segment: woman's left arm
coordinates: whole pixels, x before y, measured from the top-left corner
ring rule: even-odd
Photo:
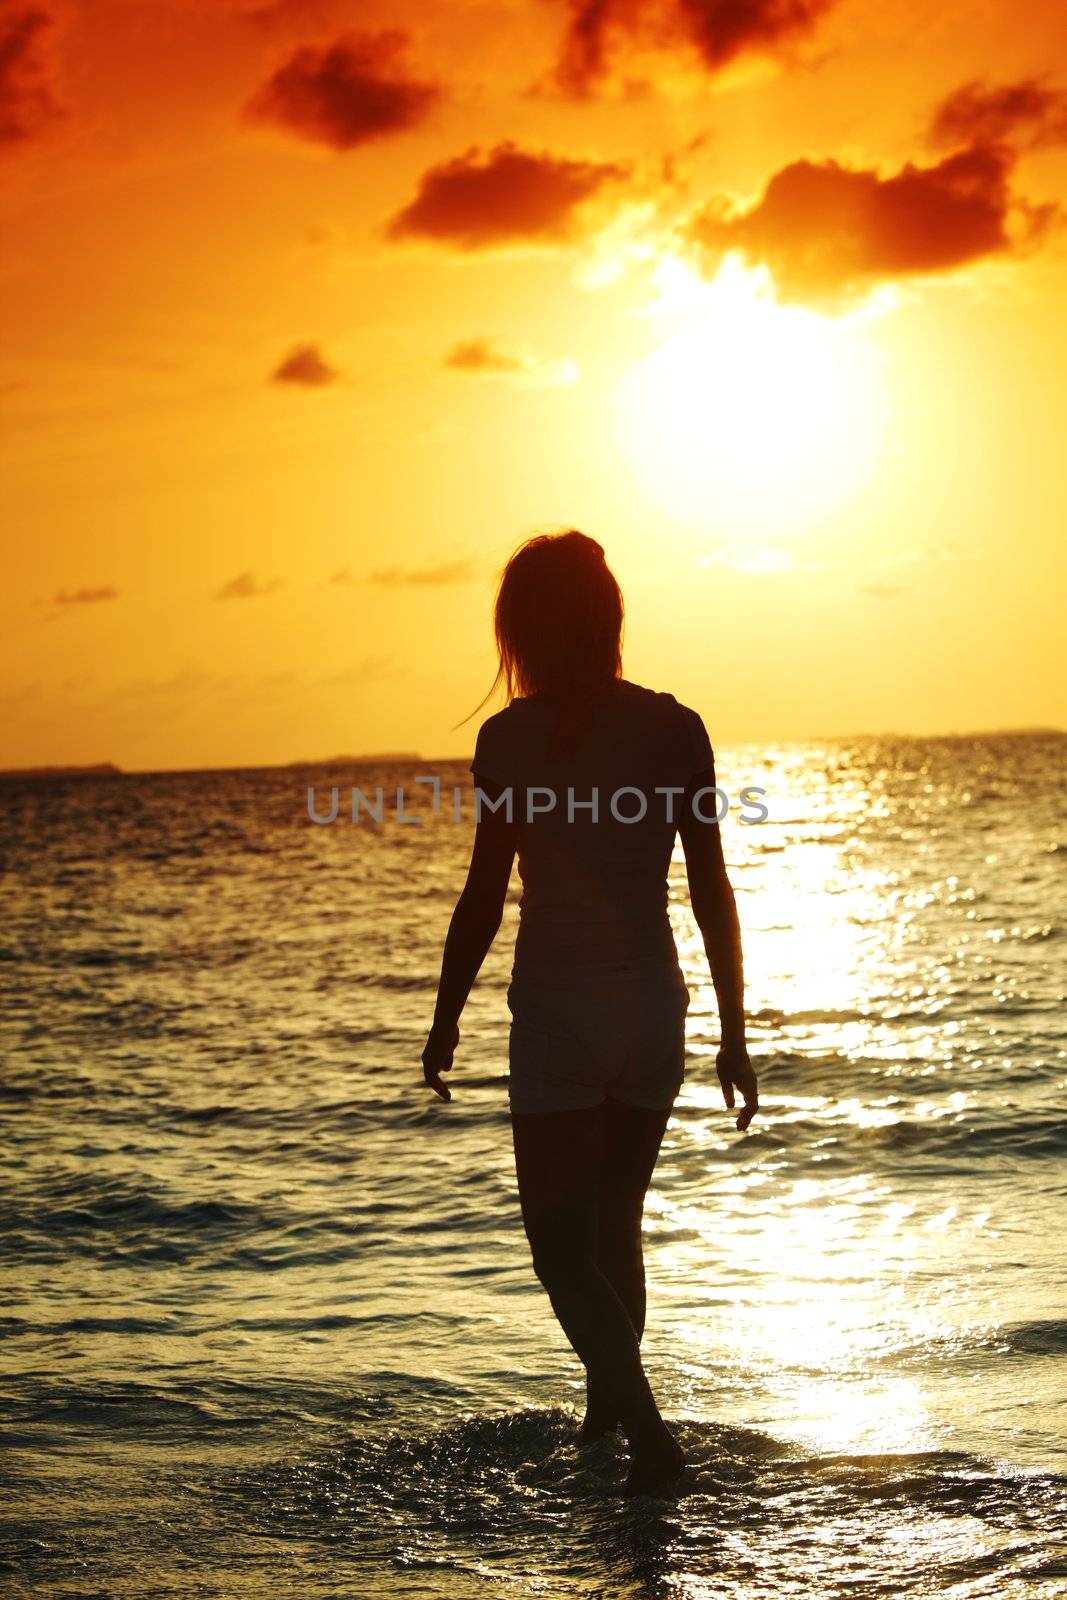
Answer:
[[[451,1092],[439,1075],[450,1070],[459,1038],[458,1021],[479,970],[499,928],[516,848],[514,823],[503,813],[484,808],[478,821],[466,883],[453,912],[445,943],[433,1023],[422,1056],[425,1083],[444,1101],[451,1100]],[[476,786],[493,802],[504,792],[500,785],[475,775]]]

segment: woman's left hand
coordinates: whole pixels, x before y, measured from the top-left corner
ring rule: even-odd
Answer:
[[[735,1089],[741,1093],[744,1104],[736,1120],[736,1126],[739,1131],[746,1130],[759,1109],[757,1077],[744,1044],[721,1045],[717,1057],[717,1073],[723,1093],[726,1106],[732,1110],[735,1105]]]
[[[425,1083],[444,1101],[451,1100],[451,1092],[441,1079],[441,1074],[451,1070],[455,1051],[460,1037],[458,1025],[442,1026],[435,1024],[431,1029],[422,1056]]]

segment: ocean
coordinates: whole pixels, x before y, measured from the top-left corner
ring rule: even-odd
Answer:
[[[620,1500],[625,1451],[614,1438],[576,1449],[583,1376],[530,1269],[512,1170],[506,1094],[507,989],[518,887],[465,1015],[448,1106],[425,1090],[419,1063],[448,919],[470,855],[471,827],[411,780],[430,773],[464,786],[465,762],[2,779],[0,1308],[4,1595],[23,1597],[580,1597],[584,1600],[769,1600],[844,1595],[1038,1600],[1067,1593],[1067,1137],[1064,1048],[1067,735],[1038,733],[950,739],[860,739],[719,750],[721,786],[766,788],[767,822],[746,826],[735,804],[721,826],[745,936],[748,1008],[763,1109],[748,1134],[737,1134],[714,1081],[715,1001],[676,858],[671,911],[690,996],[687,1078],[668,1131],[646,1214],[647,1371],[694,1464],[684,1495]],[[384,821],[350,820],[349,795],[383,786]],[[338,785],[338,821],[309,821],[308,784],[323,812]],[[401,784],[422,821],[401,824],[391,802]]]

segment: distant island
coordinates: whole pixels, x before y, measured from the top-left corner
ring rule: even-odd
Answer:
[[[290,768],[314,766],[319,767],[374,763],[412,762],[424,760],[419,752],[401,751],[364,754],[340,754],[328,758],[308,759],[297,759],[286,764]]]
[[[73,776],[89,775],[93,776],[108,775],[122,775],[122,769],[110,761],[96,764],[76,765],[47,765],[0,769],[0,777]]]

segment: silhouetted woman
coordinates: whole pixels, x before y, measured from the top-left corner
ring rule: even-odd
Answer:
[[[572,530],[530,539],[512,556],[501,578],[495,609],[499,672],[510,702],[480,728],[474,759],[477,825],[470,870],[448,930],[433,1024],[423,1054],[425,1082],[443,1099],[459,1036],[458,1018],[499,925],[516,852],[523,889],[510,988],[509,1096],[521,1209],[536,1273],[587,1375],[587,1408],[579,1438],[588,1442],[621,1424],[632,1452],[625,1493],[650,1492],[682,1474],[686,1458],[655,1403],[639,1354],[646,1310],[641,1230],[645,1194],[683,1073],[687,999],[668,915],[667,872],[677,832],[683,843],[693,912],[702,934],[718,1001],[721,1031],[717,1070],[727,1106],[744,1097],[737,1127],[746,1128],[757,1108],[757,1086],[745,1045],[741,943],[733,894],[725,870],[715,809],[713,754],[701,718],[668,694],[653,692],[621,678],[622,597],[599,544]]]

